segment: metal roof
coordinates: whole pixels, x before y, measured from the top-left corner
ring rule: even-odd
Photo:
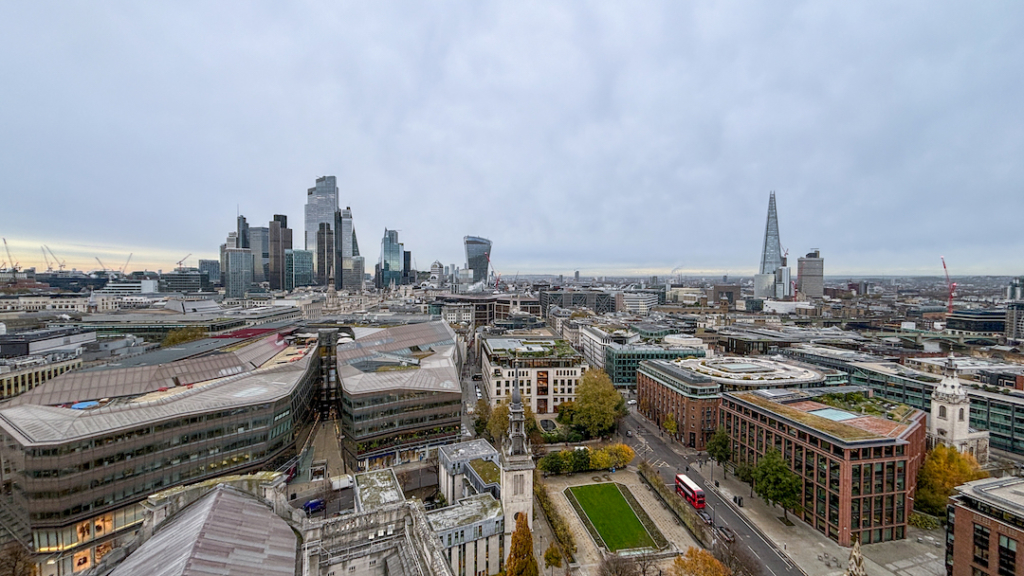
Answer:
[[[293,576],[296,570],[297,537],[288,524],[265,505],[248,495],[225,485],[221,485],[164,523],[155,534],[111,572],[111,576],[125,576],[143,574],[150,576],[208,575],[225,576],[260,574],[264,576]]]

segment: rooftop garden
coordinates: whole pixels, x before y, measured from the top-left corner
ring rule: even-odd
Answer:
[[[500,478],[500,471],[497,465],[490,461],[481,459],[475,459],[470,462],[470,465],[485,484],[491,484],[499,482]]]
[[[899,422],[912,413],[913,409],[907,405],[886,401],[882,399],[872,397],[870,398],[861,393],[829,393],[815,399],[829,406],[855,413],[859,413],[883,418]]]
[[[881,438],[878,434],[796,409],[767,399],[755,393],[739,393],[737,397],[768,411],[780,416],[805,425],[844,441],[853,441],[875,439]]]

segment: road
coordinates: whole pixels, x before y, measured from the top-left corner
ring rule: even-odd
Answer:
[[[622,421],[621,431],[625,437],[625,430],[632,430],[633,436],[625,439],[635,450],[638,458],[646,459],[658,468],[666,484],[673,484],[676,473],[685,473],[704,489],[708,513],[712,515],[716,526],[727,526],[737,534],[737,544],[748,547],[753,556],[762,561],[766,576],[803,576],[803,572],[797,567],[754,527],[748,521],[731,503],[726,504],[716,491],[710,477],[705,479],[704,474],[712,472],[710,466],[697,467],[697,452],[676,443],[669,445],[645,418],[633,412]]]

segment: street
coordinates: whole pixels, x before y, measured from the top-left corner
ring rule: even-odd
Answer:
[[[740,514],[731,502],[727,503],[721,499],[710,476],[712,471],[710,463],[698,468],[696,451],[676,443],[670,444],[653,425],[644,418],[631,411],[621,424],[623,435],[626,430],[631,430],[634,436],[624,438],[634,449],[638,459],[646,459],[659,470],[665,483],[673,485],[676,473],[684,473],[704,489],[707,512],[712,515],[715,526],[725,526],[736,532],[737,544],[749,548],[753,556],[761,561],[765,571],[765,576],[803,576],[803,572],[797,567]]]

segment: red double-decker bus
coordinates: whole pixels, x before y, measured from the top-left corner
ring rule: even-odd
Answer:
[[[705,496],[703,490],[687,476],[683,474],[677,474],[675,480],[676,492],[681,496],[695,508],[700,509],[705,507]]]

